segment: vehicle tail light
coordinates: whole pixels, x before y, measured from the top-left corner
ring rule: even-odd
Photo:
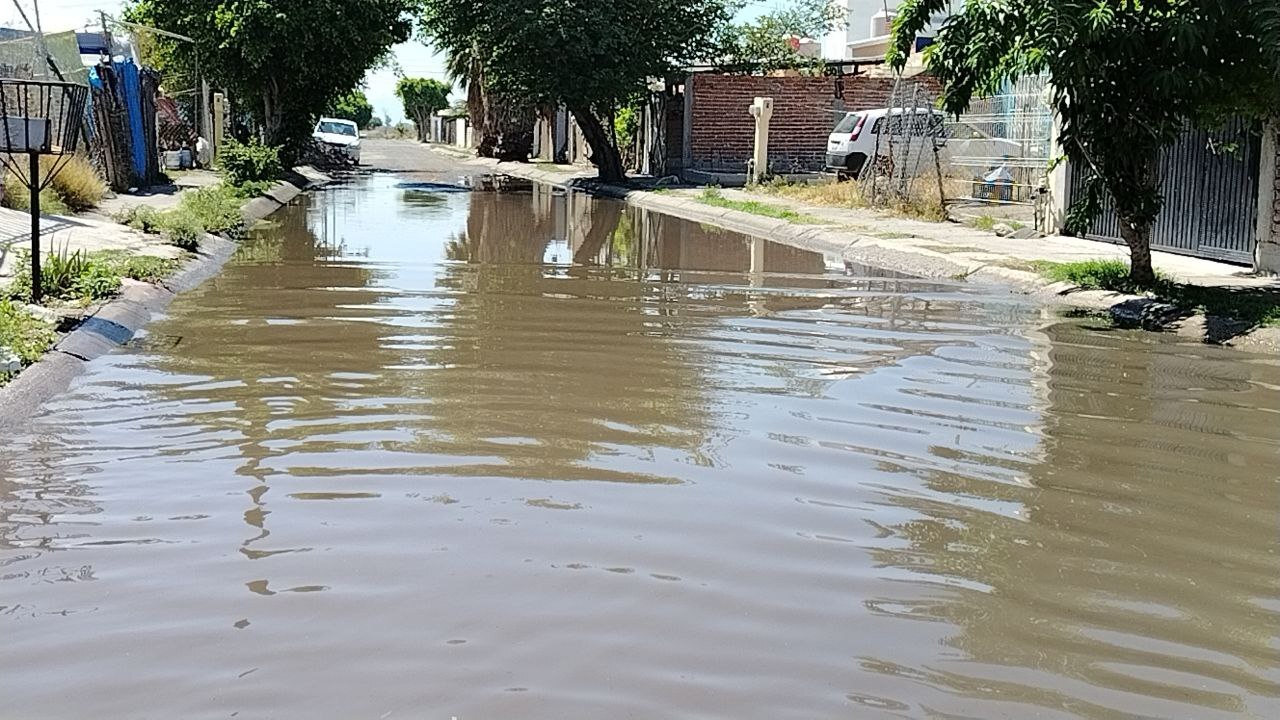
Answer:
[[[859,116],[857,122],[850,135],[849,140],[853,141],[857,140],[864,125],[865,121],[865,116]]]

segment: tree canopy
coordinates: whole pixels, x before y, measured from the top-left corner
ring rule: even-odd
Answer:
[[[373,119],[373,109],[366,96],[362,90],[356,89],[340,96],[330,103],[324,114],[333,117],[349,120],[356,123],[362,129],[369,128]]]
[[[1275,53],[1278,44],[1275,0],[972,0],[943,22],[926,56],[927,64],[943,83],[943,108],[959,115],[975,96],[996,92],[1003,82],[1028,74],[1049,73],[1052,90],[1051,104],[1061,122],[1061,145],[1068,159],[1086,165],[1093,173],[1085,198],[1072,209],[1070,225],[1078,229],[1099,212],[1104,193],[1111,198],[1131,255],[1131,279],[1140,286],[1153,283],[1149,232],[1163,205],[1156,169],[1160,150],[1174,141],[1189,123],[1210,127],[1233,115],[1258,115],[1273,111],[1277,97]],[[905,0],[895,19],[890,63],[902,67],[918,33],[952,5],[948,0]]]
[[[729,69],[770,71],[780,69],[818,69],[823,63],[822,57],[810,58],[799,55],[795,41],[802,39],[819,39],[829,31],[841,26],[845,21],[843,9],[829,0],[791,0],[789,4],[777,6],[750,22],[730,25],[722,37],[719,64]]]
[[[416,78],[402,77],[397,82],[395,92],[402,102],[405,115],[415,123],[418,140],[424,142],[432,114],[448,107],[448,96],[451,90],[450,86],[438,80],[427,78]]]
[[[194,38],[193,44],[157,37],[156,44],[169,46],[167,53],[187,58],[179,62],[189,69],[193,53],[199,53],[201,67],[214,85],[229,89],[232,102],[248,108],[262,124],[268,143],[294,147],[309,135],[311,123],[332,101],[361,82],[367,70],[383,58],[393,44],[407,40],[412,30],[412,13],[419,0],[291,0],[287,3],[268,0],[138,0],[126,10],[127,19]]]
[[[679,67],[691,65],[712,53],[729,22],[734,4],[731,0],[622,0],[611,2],[596,0],[506,0],[485,3],[472,0],[422,0],[421,28],[426,38],[441,49],[473,48],[482,55],[486,86],[503,95],[521,98],[530,103],[562,104],[573,112],[591,149],[602,179],[619,180],[623,175],[619,153],[602,121],[634,94],[642,92],[650,78],[663,78]]]

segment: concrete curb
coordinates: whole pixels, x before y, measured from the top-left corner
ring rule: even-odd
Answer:
[[[26,368],[0,390],[0,430],[29,419],[44,403],[65,391],[90,361],[108,353],[130,341],[138,331],[165,309],[179,293],[196,288],[218,273],[237,248],[237,243],[216,235],[206,234],[194,256],[173,275],[155,285],[126,279],[119,295],[98,308],[58,342],[39,360]],[[247,223],[259,220],[278,210],[306,190],[331,182],[331,178],[310,168],[297,168],[294,177],[276,184],[262,196],[247,201],[240,210]]]
[[[931,279],[972,280],[1009,287],[1010,291],[1031,296],[1048,305],[1110,314],[1119,323],[1126,322],[1128,309],[1152,302],[1150,297],[1086,289],[1071,284],[1051,282],[1036,273],[975,262],[960,262],[948,255],[915,248],[899,249],[878,238],[829,225],[798,225],[782,220],[709,205],[691,199],[603,183],[588,178],[543,170],[526,164],[474,158],[469,163],[499,173],[615,199],[637,207],[698,222],[811,251],[837,256],[846,262],[880,268]],[[1248,350],[1274,352],[1280,349],[1280,327],[1262,327],[1214,344]],[[1219,321],[1197,313],[1162,328],[1184,337],[1204,339],[1203,329]]]

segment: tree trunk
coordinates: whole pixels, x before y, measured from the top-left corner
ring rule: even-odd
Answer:
[[[1155,277],[1150,246],[1151,228],[1150,224],[1137,222],[1121,217],[1120,222],[1121,235],[1130,251],[1131,263],[1129,278],[1134,285],[1140,288],[1151,288],[1155,283]]]
[[[415,108],[413,114],[416,133],[418,142],[428,142],[428,137],[430,126],[430,116],[421,110]]]
[[[498,160],[521,162],[527,161],[532,151],[533,129],[535,118],[532,107],[521,101],[501,96],[491,96],[490,101],[490,127],[497,139],[494,150],[494,155]]]
[[[625,178],[620,154],[616,146],[610,141],[609,136],[600,121],[589,109],[572,107],[570,108],[591,150],[591,160],[598,170],[598,178],[604,182],[622,182]]]
[[[263,139],[266,144],[273,145],[280,145],[283,128],[283,114],[279,108],[278,94],[274,87],[269,87],[264,91],[263,98],[264,115],[263,120]]]
[[[1108,178],[1107,189],[1112,198],[1122,237],[1130,250],[1131,260],[1129,279],[1137,288],[1151,288],[1155,281],[1150,246],[1151,228],[1163,205],[1156,174],[1158,150],[1146,153],[1136,150],[1103,161]]]

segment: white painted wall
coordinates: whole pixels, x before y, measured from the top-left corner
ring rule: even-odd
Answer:
[[[887,9],[892,13],[901,4],[901,0],[832,0],[832,4],[841,8],[845,11],[846,26],[833,31],[823,38],[823,55],[829,59],[850,59],[849,44],[866,40],[874,36],[871,31],[873,18]],[[952,0],[953,11],[958,10],[963,6],[964,0]],[[942,20],[945,15],[935,19],[935,25]]]

